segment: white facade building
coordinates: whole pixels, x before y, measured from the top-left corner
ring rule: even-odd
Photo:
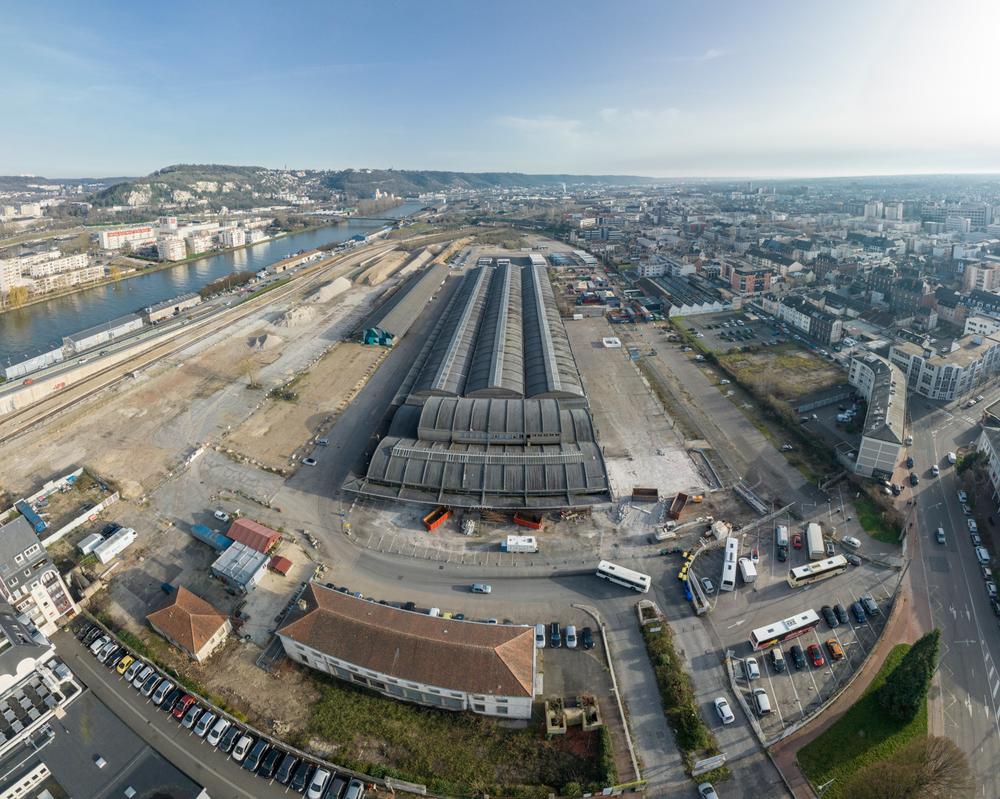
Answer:
[[[195,232],[187,237],[187,245],[191,254],[198,254],[212,250],[214,246],[213,237],[210,233],[202,232]]]
[[[156,239],[156,231],[151,225],[140,225],[131,227],[99,231],[99,244],[102,249],[109,250],[117,250],[122,248],[127,244],[133,248],[143,247],[155,243]]]
[[[1000,319],[981,315],[974,315],[966,318],[964,329],[964,335],[971,335],[988,336],[1000,330]]]
[[[947,353],[937,353],[930,349],[908,342],[894,344],[889,351],[889,361],[902,369],[910,389],[930,399],[950,401],[981,388],[1000,371],[1000,334],[966,336],[956,340]]]
[[[901,455],[904,439],[906,388],[906,380],[901,370],[875,354],[851,357],[849,381],[867,401],[868,407],[854,469],[857,474],[878,479],[890,479]]]
[[[533,627],[489,624],[436,617],[370,602],[325,587],[311,582],[303,596],[305,611],[277,630],[287,657],[311,668],[402,701],[456,711],[470,711],[486,715],[524,719],[531,718],[535,691],[536,654]]]
[[[221,231],[220,238],[223,246],[228,248],[244,246],[246,243],[246,235],[244,230],[235,227],[231,228],[226,228]]]
[[[187,255],[187,250],[184,241],[178,236],[162,236],[157,241],[157,252],[158,256],[161,261],[176,261],[183,260]]]

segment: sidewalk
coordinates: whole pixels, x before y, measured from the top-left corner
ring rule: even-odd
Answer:
[[[832,726],[860,697],[868,687],[890,651],[897,643],[913,643],[926,632],[917,618],[919,607],[914,604],[910,573],[907,572],[897,598],[897,606],[893,608],[893,616],[880,638],[865,671],[823,712],[812,722],[770,749],[771,756],[791,788],[796,799],[814,799],[815,795],[805,776],[799,769],[796,757],[798,751]]]

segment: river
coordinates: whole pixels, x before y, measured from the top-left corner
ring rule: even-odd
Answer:
[[[386,223],[353,219],[346,224],[327,227],[287,236],[120,281],[0,314],[0,363],[11,357],[40,349],[50,344],[58,346],[64,336],[89,328],[181,294],[196,291],[208,283],[229,273],[246,270],[257,271],[296,251],[312,249],[327,243],[344,241],[357,234],[364,235]],[[420,203],[407,203],[377,214],[386,218],[400,218],[416,212],[422,207]]]

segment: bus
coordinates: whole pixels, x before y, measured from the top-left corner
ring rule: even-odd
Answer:
[[[609,581],[632,589],[638,592],[645,593],[649,590],[651,579],[649,575],[634,571],[607,561],[602,560],[597,567],[596,576]]]
[[[777,644],[803,635],[813,629],[819,624],[820,618],[816,612],[810,609],[799,614],[752,631],[749,640],[752,647],[755,651],[767,649]]]
[[[848,562],[842,554],[834,557],[811,563],[789,570],[787,579],[789,586],[793,588],[802,587],[840,574],[847,570]]]
[[[732,537],[726,539],[725,553],[725,557],[720,585],[720,590],[727,591],[733,591],[736,586],[736,578],[739,544],[739,539]]]

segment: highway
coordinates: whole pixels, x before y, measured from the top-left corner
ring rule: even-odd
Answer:
[[[910,450],[921,483],[913,490],[917,508],[907,507],[913,526],[907,544],[916,601],[922,603],[927,625],[941,628],[941,658],[938,679],[940,690],[931,690],[930,707],[930,732],[951,738],[969,757],[978,787],[977,797],[1000,797],[1000,638],[1000,631],[984,586],[985,581],[970,540],[967,521],[957,497],[959,486],[955,468],[947,465],[946,454],[973,443],[979,435],[975,425],[980,411],[937,407],[911,395],[910,410],[914,442]],[[939,526],[946,531],[946,545],[937,544],[933,535]],[[941,467],[940,477],[930,476],[930,468],[935,463]]]

